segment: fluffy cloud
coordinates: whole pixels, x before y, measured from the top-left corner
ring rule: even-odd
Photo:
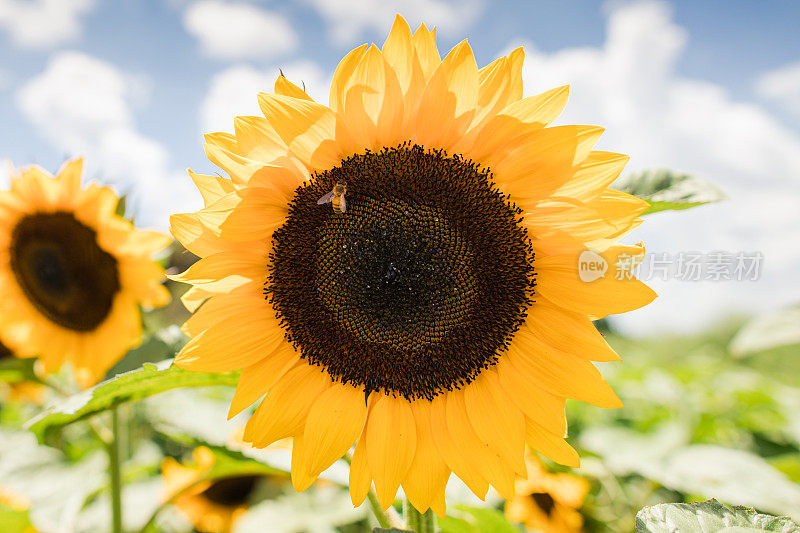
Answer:
[[[757,80],[755,88],[759,96],[774,102],[783,107],[788,111],[800,116],[800,62],[795,62],[764,74]]]
[[[145,224],[167,227],[167,213],[195,208],[199,202],[196,191],[184,174],[170,169],[168,152],[160,143],[136,131],[132,105],[141,95],[141,80],[125,73],[110,64],[90,56],[75,52],[61,52],[54,55],[43,72],[30,80],[19,90],[17,97],[20,109],[25,116],[55,148],[71,156],[86,155],[87,177],[96,176],[105,183],[113,184],[121,192],[130,194],[138,219]]]
[[[423,21],[429,26],[435,26],[443,33],[447,35],[457,34],[474,23],[485,7],[484,0],[303,0],[318,10],[329,25],[329,31],[334,41],[340,44],[351,44],[361,38],[368,31],[383,35],[390,26],[397,12],[403,15],[413,28]]]
[[[681,213],[653,215],[630,239],[643,239],[651,252],[675,254],[682,251],[760,251],[764,253],[763,274],[758,282],[704,282],[656,281],[652,283],[661,296],[648,307],[619,320],[631,330],[666,328],[693,329],[732,312],[748,313],[789,303],[798,296],[787,293],[785,286],[795,284],[800,249],[788,243],[800,242],[800,213],[795,206],[800,195],[800,136],[756,103],[736,101],[722,88],[706,81],[681,77],[675,68],[690,36],[673,22],[668,4],[649,1],[620,5],[609,12],[606,41],[602,47],[571,48],[547,55],[526,44],[527,57],[524,69],[526,93],[531,94],[567,83],[571,84],[571,99],[559,123],[596,123],[608,128],[599,147],[632,155],[628,170],[662,166],[689,172],[713,181],[729,195],[730,201]]]
[[[261,70],[245,65],[235,65],[219,72],[211,80],[209,88],[200,109],[200,125],[203,132],[231,131],[233,127],[233,118],[238,115],[261,115],[256,96],[260,92],[272,92],[275,80],[280,72],[278,67]],[[287,78],[301,87],[305,85],[307,92],[317,101],[327,103],[331,76],[325,74],[320,67],[308,60],[285,65],[281,67]]]
[[[7,31],[13,43],[23,48],[49,48],[77,38],[81,33],[81,17],[87,13],[95,4],[95,0],[0,0],[0,29]]]
[[[277,57],[293,51],[298,43],[298,38],[288,21],[281,16],[256,6],[244,3],[231,3],[218,0],[201,0],[190,5],[184,13],[183,22],[186,29],[200,41],[204,53],[212,57],[224,59],[263,58]]]

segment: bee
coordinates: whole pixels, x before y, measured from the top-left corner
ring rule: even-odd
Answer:
[[[346,210],[346,204],[345,195],[347,191],[347,183],[344,181],[337,181],[337,182],[333,189],[318,200],[317,203],[319,205],[327,203],[332,203],[334,212],[344,213]]]

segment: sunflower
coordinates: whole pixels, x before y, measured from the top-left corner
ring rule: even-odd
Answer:
[[[516,495],[514,499],[506,503],[506,515],[510,520],[523,523],[528,528],[546,533],[578,533],[582,530],[583,516],[577,511],[581,506],[590,488],[590,483],[585,479],[564,473],[550,473],[537,458],[530,454],[525,458],[528,469],[528,479],[516,479]]]
[[[140,342],[141,328],[138,305],[161,306],[169,301],[169,293],[161,283],[163,269],[149,257],[171,241],[162,233],[136,230],[130,222],[115,214],[118,198],[111,189],[94,185],[81,189],[82,159],[67,161],[56,177],[33,165],[12,178],[10,190],[0,192],[0,290],[3,296],[0,306],[0,339],[19,357],[38,357],[45,373],[56,371],[67,360],[75,367],[77,382],[84,387],[94,384],[132,347]]]
[[[193,453],[193,465],[183,465],[171,458],[166,458],[162,463],[162,472],[165,484],[164,501],[171,500],[188,518],[196,530],[207,533],[229,533],[235,522],[248,509],[251,498],[259,484],[266,476],[248,475],[233,476],[212,480],[203,479],[215,465],[214,453],[206,447],[197,447]]]
[[[617,245],[615,240],[636,226],[647,203],[608,187],[628,161],[625,155],[591,150],[603,130],[594,126],[546,127],[566,105],[567,87],[522,98],[521,48],[479,70],[466,40],[440,59],[433,32],[422,25],[414,34],[399,15],[383,48],[364,45],[347,54],[334,73],[328,106],[313,101],[304,91],[280,75],[273,94],[258,94],[264,117],[236,117],[233,133],[208,134],[205,152],[231,179],[190,173],[206,201],[203,210],[171,217],[171,231],[200,261],[174,279],[192,284],[183,301],[195,313],[182,328],[192,338],[176,358],[176,365],[189,370],[215,372],[243,370],[229,411],[232,417],[268,393],[246,425],[244,439],[258,447],[293,436],[293,486],[301,491],[355,443],[350,476],[351,501],[360,505],[373,482],[382,508],[390,507],[400,485],[415,509],[445,514],[444,487],[453,472],[481,499],[491,485],[508,500],[515,495],[515,475],[526,477],[525,444],[564,465],[578,466],[578,455],[566,442],[565,398],[573,398],[611,409],[622,405],[591,361],[619,360],[592,324],[592,319],[637,308],[653,300],[655,294],[632,276],[607,275],[590,283],[579,278],[579,257],[587,248],[612,264],[619,255],[641,255],[642,247]]]

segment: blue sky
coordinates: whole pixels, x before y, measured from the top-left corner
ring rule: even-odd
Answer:
[[[702,175],[724,189],[732,199],[724,205],[698,209],[696,213],[656,215],[631,238],[645,240],[649,250],[673,253],[689,250],[758,250],[766,253],[764,279],[747,284],[654,282],[663,298],[628,321],[631,328],[691,329],[727,311],[768,309],[800,300],[797,281],[793,278],[800,239],[800,78],[800,3],[792,1],[626,1],[352,0],[250,1],[200,0],[0,0],[0,159],[18,166],[37,163],[54,172],[66,156],[84,154],[91,175],[136,195],[137,216],[144,224],[165,227],[168,213],[196,208],[200,201],[183,170],[214,171],[202,153],[202,132],[231,127],[234,114],[256,114],[256,90],[269,90],[279,67],[296,81],[305,81],[312,95],[325,98],[329,76],[342,55],[362,42],[383,42],[395,10],[405,15],[413,25],[422,20],[439,27],[442,53],[467,36],[481,65],[511,47],[523,43],[527,54],[525,77],[527,95],[570,82],[571,99],[561,123],[596,123],[608,127],[599,147],[632,154],[631,170],[662,165]],[[676,312],[685,298],[691,298],[693,312]]]

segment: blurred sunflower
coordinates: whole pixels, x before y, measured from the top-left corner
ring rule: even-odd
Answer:
[[[523,523],[527,528],[546,533],[578,533],[582,530],[583,516],[578,512],[590,488],[590,483],[585,479],[565,473],[549,473],[537,458],[530,454],[525,458],[528,469],[528,479],[516,479],[516,497],[506,503],[506,515],[510,520]]]
[[[0,307],[0,339],[19,357],[38,357],[45,372],[54,372],[66,361],[73,363],[78,383],[84,387],[94,384],[132,347],[140,343],[141,325],[138,305],[160,306],[169,302],[169,292],[160,284],[164,270],[149,257],[171,241],[168,237],[157,232],[136,230],[130,222],[115,214],[118,198],[111,189],[94,185],[81,189],[82,160],[76,159],[66,163],[55,178],[37,166],[28,167],[12,179],[10,190],[0,192],[0,287],[3,297]]]
[[[178,240],[202,259],[175,279],[193,284],[183,301],[195,313],[183,327],[191,339],[175,360],[184,369],[214,372],[243,369],[230,412],[232,417],[269,392],[247,424],[244,439],[260,447],[293,435],[292,482],[301,491],[356,442],[349,485],[354,505],[363,502],[373,480],[380,503],[388,509],[400,485],[415,508],[445,514],[444,488],[452,471],[482,499],[491,483],[507,500],[515,496],[515,475],[525,476],[525,443],[563,465],[578,466],[578,454],[566,443],[565,397],[611,408],[622,405],[591,361],[619,360],[590,320],[644,306],[656,295],[632,276],[607,276],[588,284],[579,280],[578,257],[588,246],[609,261],[621,253],[641,255],[641,247],[618,247],[614,240],[636,226],[647,203],[608,187],[629,159],[624,155],[590,150],[603,130],[594,126],[546,127],[566,105],[566,86],[523,99],[521,48],[479,70],[466,40],[440,60],[433,32],[422,25],[414,34],[399,16],[382,50],[365,44],[345,56],[334,73],[329,106],[314,102],[304,91],[280,75],[273,94],[258,95],[264,117],[236,117],[234,132],[207,135],[206,154],[232,178],[191,174],[205,199],[205,209],[171,217],[171,230]]]
[[[162,463],[162,472],[165,484],[164,501],[173,500],[174,505],[185,514],[196,530],[208,533],[226,533],[230,532],[236,520],[248,509],[251,498],[259,483],[265,477],[253,475],[227,477],[213,480],[203,480],[215,465],[214,453],[206,447],[197,447],[193,453],[193,465],[185,466],[170,458],[166,458]]]

